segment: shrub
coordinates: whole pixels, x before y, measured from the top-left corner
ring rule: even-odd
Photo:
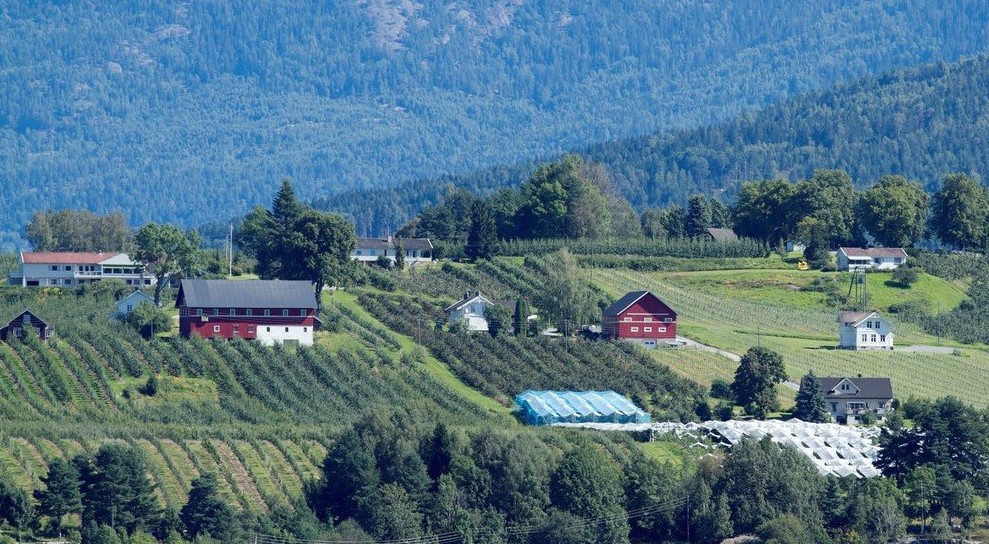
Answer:
[[[160,386],[158,377],[153,373],[149,378],[145,385],[140,388],[139,391],[142,394],[146,396],[155,396],[159,392]]]
[[[897,285],[903,288],[907,288],[918,280],[921,270],[915,267],[901,266],[892,271],[892,282]]]

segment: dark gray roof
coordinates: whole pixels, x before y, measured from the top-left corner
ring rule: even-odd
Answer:
[[[482,295],[479,290],[473,293],[467,292],[462,299],[444,309],[444,312],[447,312],[459,310],[468,304],[476,300],[490,304],[494,303]]]
[[[633,291],[628,293],[620,299],[608,307],[603,311],[603,315],[608,316],[616,316],[620,314],[642,298],[648,295],[655,298],[668,307],[670,306],[664,302],[649,291],[643,290],[641,291]],[[670,309],[675,315],[676,311],[671,308]]]
[[[707,228],[706,230],[713,240],[719,242],[734,241],[739,239],[737,235],[731,228]]]
[[[182,279],[176,302],[176,307],[183,305],[195,308],[305,308],[315,309],[317,305],[312,283],[307,281],[261,280],[248,280],[242,281],[226,280]]]
[[[826,397],[855,398],[853,397],[876,399],[893,399],[893,394],[892,387],[890,378],[837,377],[817,377],[820,387]],[[859,389],[859,393],[855,395],[846,394],[840,395],[832,395],[833,390],[844,380],[847,380]]]
[[[393,249],[397,247],[397,239],[389,238],[356,238],[355,249],[374,249],[378,250]],[[408,250],[431,250],[433,246],[428,238],[401,238],[403,249]]]

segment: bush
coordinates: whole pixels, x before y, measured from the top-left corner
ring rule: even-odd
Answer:
[[[716,378],[712,382],[710,389],[710,396],[714,398],[728,400],[733,400],[734,396],[732,391],[730,382],[720,378]]]
[[[155,396],[159,392],[160,388],[159,380],[156,374],[152,374],[149,378],[145,385],[140,388],[139,391],[142,394],[146,396]]]
[[[897,285],[903,288],[907,288],[918,280],[921,269],[915,267],[901,266],[892,271],[892,282]]]

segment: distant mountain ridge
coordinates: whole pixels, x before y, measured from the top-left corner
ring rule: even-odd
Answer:
[[[739,0],[717,3],[694,0],[595,2],[516,0],[305,2],[301,0],[197,3],[141,0],[118,5],[71,0],[57,3],[11,2],[0,9],[5,28],[0,40],[0,168],[0,247],[22,247],[22,227],[35,209],[73,207],[100,212],[121,208],[133,225],[152,219],[191,226],[211,221],[225,222],[270,199],[283,176],[292,178],[302,198],[333,198],[343,190],[394,187],[401,182],[532,160],[615,138],[703,125],[807,91],[887,70],[977,53],[989,44],[989,5],[968,0],[945,7],[918,0],[893,4],[879,0],[793,1],[768,9],[763,1]]]
[[[625,139],[575,150],[589,160],[606,164],[618,189],[638,210],[684,202],[692,194],[722,195],[728,202],[741,182],[782,177],[793,180],[809,177],[816,168],[846,169],[858,187],[868,186],[885,174],[899,174],[921,182],[932,193],[946,174],[960,171],[989,181],[989,95],[984,90],[984,82],[989,81],[989,55],[982,55],[950,64],[939,63],[895,71],[838,86],[828,91],[810,93],[712,126]],[[532,163],[488,169],[469,174],[410,183],[391,190],[350,192],[330,200],[317,200],[317,205],[353,216],[360,228],[386,231],[390,225],[375,223],[381,218],[411,217],[419,207],[436,203],[451,185],[482,193],[520,184],[534,168]]]

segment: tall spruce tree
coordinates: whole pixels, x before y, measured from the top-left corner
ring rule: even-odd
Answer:
[[[520,297],[516,301],[513,319],[513,329],[515,336],[525,335],[527,331],[528,319],[529,312],[528,305],[524,298]]]
[[[50,517],[53,530],[60,531],[63,517],[69,514],[80,513],[82,509],[81,481],[78,469],[68,461],[56,458],[49,465],[49,472],[42,480],[46,489],[34,491],[38,514]]]
[[[466,243],[465,250],[467,257],[474,260],[489,259],[498,252],[498,243],[497,224],[489,206],[484,201],[477,201],[473,207],[473,216]]]
[[[813,372],[810,372],[802,378],[800,388],[796,397],[796,406],[792,416],[807,422],[820,423],[831,421],[830,415],[827,409],[825,398],[823,393],[820,388],[819,383]]]

